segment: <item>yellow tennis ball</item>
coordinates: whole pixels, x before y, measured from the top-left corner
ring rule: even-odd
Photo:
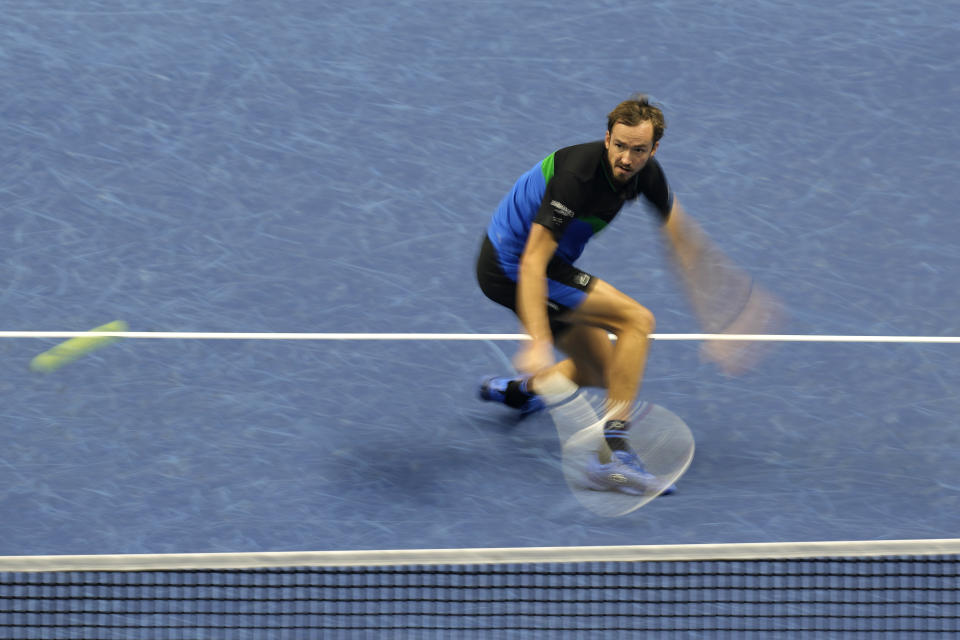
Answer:
[[[117,336],[84,336],[69,339],[34,357],[30,364],[30,369],[35,372],[44,373],[53,372],[87,354],[104,347],[119,339]],[[129,329],[127,323],[117,320],[90,330],[92,332],[105,332],[110,333],[125,332]]]

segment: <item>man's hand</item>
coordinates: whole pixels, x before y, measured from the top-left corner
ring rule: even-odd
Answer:
[[[528,375],[533,375],[555,364],[554,354],[552,341],[548,340],[530,340],[522,345],[520,349],[514,358],[514,365],[519,372]]]

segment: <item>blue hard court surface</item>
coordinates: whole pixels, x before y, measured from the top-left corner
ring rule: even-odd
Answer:
[[[785,300],[792,334],[958,335],[960,159],[960,10],[951,2],[655,2],[345,2],[186,0],[22,0],[6,4],[0,18],[0,184],[3,328],[13,330],[83,330],[120,318],[137,331],[431,332],[514,333],[517,322],[476,290],[472,261],[490,212],[516,177],[556,147],[601,137],[607,110],[636,89],[664,103],[670,125],[659,156],[681,201],[727,252]],[[697,455],[677,494],[619,519],[600,519],[578,506],[561,477],[554,429],[545,415],[518,422],[504,409],[474,399],[478,377],[506,370],[515,345],[507,342],[308,342],[128,340],[45,377],[29,373],[28,362],[56,340],[0,340],[3,448],[0,452],[0,555],[648,544],[957,537],[960,526],[960,375],[956,345],[786,344],[744,378],[726,378],[698,360],[695,342],[655,343],[643,396],[684,416],[698,440]],[[651,307],[664,334],[697,330],[670,273],[648,213],[636,206],[590,246],[582,264]]]

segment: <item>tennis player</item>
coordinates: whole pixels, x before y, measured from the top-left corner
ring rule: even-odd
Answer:
[[[537,387],[552,374],[560,374],[576,384],[607,389],[604,438],[609,450],[601,450],[587,472],[594,489],[642,492],[654,478],[646,472],[629,443],[629,416],[640,387],[655,321],[651,311],[609,283],[574,266],[589,240],[613,221],[625,203],[641,199],[662,222],[669,242],[683,244],[681,220],[684,215],[655,156],[666,127],[662,110],[641,94],[619,104],[608,115],[605,139],[556,150],[520,177],[498,206],[486,230],[477,262],[477,279],[485,296],[515,312],[529,337],[514,359],[518,376],[488,378],[481,383],[480,395],[483,400],[500,402],[527,414],[545,407]],[[558,362],[554,357],[555,348],[568,357]]]

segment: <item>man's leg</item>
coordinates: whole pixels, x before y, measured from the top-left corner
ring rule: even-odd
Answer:
[[[603,443],[596,452],[596,460],[588,465],[586,473],[590,488],[602,490],[615,490],[635,495],[642,495],[653,489],[665,494],[675,492],[675,486],[662,487],[654,475],[647,473],[629,438],[629,421],[643,377],[648,352],[649,338],[655,327],[654,316],[650,311],[606,282],[595,280],[594,285],[583,302],[575,309],[565,313],[560,318],[584,329],[570,335],[580,343],[557,345],[570,350],[571,359],[557,364],[562,373],[564,366],[575,375],[585,377],[586,368],[592,364],[602,371],[607,390],[606,413],[603,428]],[[613,333],[617,338],[614,344],[610,343],[607,332]]]
[[[607,390],[607,409],[611,419],[626,419],[638,393],[646,363],[650,333],[654,331],[655,322],[653,314],[637,302],[602,280],[597,279],[583,302],[575,309],[566,312],[560,318],[575,325],[557,346],[570,356],[570,360],[561,362],[550,370],[563,373],[582,386],[580,381],[592,383],[588,386],[605,386]],[[612,345],[607,337],[608,331],[617,337],[616,343]]]
[[[646,362],[649,338],[654,328],[654,318],[652,313],[633,299],[602,280],[595,278],[594,285],[579,306],[560,315],[557,319],[572,325],[557,339],[556,347],[570,357],[527,380],[523,380],[523,394],[536,394],[537,382],[545,380],[553,373],[560,373],[578,385],[607,388],[607,415],[612,420],[626,420],[637,396]],[[520,387],[521,380],[513,380],[515,394]],[[611,332],[617,337],[615,345],[608,337]],[[518,395],[516,402],[525,401],[527,397]]]
[[[573,325],[555,339],[555,346],[570,357],[522,382],[523,393],[536,393],[538,383],[545,384],[551,374],[559,373],[580,386],[603,387],[607,389],[607,403],[602,442],[595,451],[597,457],[586,468],[589,489],[615,490],[640,496],[652,488],[671,494],[675,487],[658,487],[656,477],[647,473],[629,441],[629,419],[641,384],[646,362],[650,335],[654,329],[654,317],[650,311],[606,282],[596,279],[586,297],[574,310],[568,310],[555,319]],[[610,342],[609,333],[616,335],[616,343]],[[510,383],[519,386],[520,382],[515,380]]]
[[[547,381],[552,373],[560,373],[580,386],[601,386],[607,389],[604,430],[604,441],[607,446],[598,451],[599,460],[598,477],[607,476],[610,464],[627,463],[639,473],[637,480],[641,483],[647,480],[629,442],[629,418],[637,396],[645,368],[650,334],[655,326],[652,312],[604,281],[596,280],[594,285],[584,301],[575,309],[566,312],[559,318],[574,325],[556,344],[571,357],[532,378],[529,387],[536,392],[538,381]],[[612,345],[607,334],[612,332],[618,339]]]

